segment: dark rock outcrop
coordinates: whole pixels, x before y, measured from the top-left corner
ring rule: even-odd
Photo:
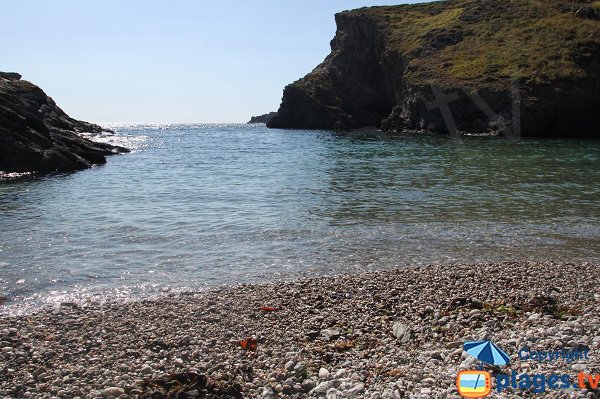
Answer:
[[[1,72],[0,77],[0,172],[33,172],[38,173],[65,172],[83,169],[106,162],[106,155],[127,152],[127,149],[106,144],[93,142],[79,135],[81,133],[100,133],[104,130],[100,126],[76,120],[64,113],[44,91],[32,83],[22,80],[19,74]]]
[[[12,72],[0,72],[0,78],[2,78],[10,80],[19,80],[23,77],[20,74]]]
[[[331,43],[331,54],[308,75],[286,87],[278,114],[267,125],[274,128],[354,129],[366,126],[376,126],[387,132],[421,131],[444,132],[451,130],[439,106],[431,103],[441,95],[447,96],[449,109],[459,131],[465,133],[496,133],[519,125],[522,136],[600,137],[600,50],[600,23],[594,16],[600,3],[589,0],[578,0],[576,8],[566,7],[563,0],[536,2],[525,0],[506,2],[494,0],[448,0],[434,3],[367,8],[336,14],[337,32]]]
[[[248,124],[257,123],[267,123],[276,116],[277,116],[277,112],[270,112],[270,113],[257,116],[252,116],[249,122],[247,122]]]
[[[575,15],[581,18],[592,19],[600,19],[600,9],[597,9],[593,7],[588,6],[580,8],[576,11]]]

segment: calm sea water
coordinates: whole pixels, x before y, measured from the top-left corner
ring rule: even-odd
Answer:
[[[600,142],[555,140],[510,142],[500,138],[465,138],[460,145],[443,136],[408,136],[396,138],[366,139],[325,131],[271,130],[255,125],[185,125],[151,126],[116,126],[117,137],[104,139],[132,147],[132,154],[111,157],[107,165],[76,173],[21,181],[0,181],[0,294],[10,298],[0,312],[17,313],[64,301],[146,296],[166,292],[215,286],[434,263],[527,260],[600,261]]]

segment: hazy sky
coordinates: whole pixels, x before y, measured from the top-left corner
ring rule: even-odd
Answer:
[[[419,1],[353,0],[305,0],[301,1],[259,0],[208,1],[200,0],[102,0],[90,1],[68,0],[3,0],[1,5],[3,17],[0,26],[0,71],[14,71],[43,88],[70,116],[95,122],[246,122],[250,116],[278,109],[284,85],[304,76],[329,53],[329,42],[335,34],[334,12],[363,6],[414,3]]]

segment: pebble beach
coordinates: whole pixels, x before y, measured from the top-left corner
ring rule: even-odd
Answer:
[[[578,372],[600,373],[600,268],[592,263],[517,262],[494,264],[429,266],[255,285],[244,285],[201,292],[189,292],[148,300],[81,305],[67,302],[56,308],[46,308],[29,315],[0,318],[0,398],[239,398],[459,398],[455,382],[458,371],[477,368],[478,361],[462,350],[464,341],[490,339],[512,357],[509,366],[485,368],[492,373],[569,374],[576,380]],[[560,359],[551,362],[519,358],[517,352],[525,346],[531,351],[588,350],[588,358]],[[599,398],[598,390],[588,388],[571,390],[547,390],[543,398]],[[509,388],[491,395],[500,398],[525,398],[541,396],[532,390]]]

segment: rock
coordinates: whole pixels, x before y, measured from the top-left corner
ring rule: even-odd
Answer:
[[[22,76],[20,74],[12,72],[0,72],[0,78],[3,78],[9,80],[21,80]]]
[[[272,388],[270,387],[264,387],[262,393],[262,397],[265,398],[271,398],[275,396],[275,394]]]
[[[483,309],[484,305],[484,302],[481,300],[477,298],[471,298],[471,299],[470,303],[472,308],[477,309]]]
[[[201,395],[200,391],[198,389],[194,389],[186,392],[184,393],[190,398],[199,398]]]
[[[117,398],[124,394],[125,392],[122,388],[116,387],[109,387],[102,390],[102,396],[106,398]]]
[[[421,312],[420,314],[423,316],[426,316],[434,313],[434,308],[431,306],[426,306]]]
[[[329,382],[320,382],[316,387],[312,389],[309,393],[313,395],[324,394],[329,390],[330,386]]]
[[[99,126],[76,120],[67,115],[38,87],[29,82],[20,79],[19,75],[0,73],[0,140],[0,171],[20,173],[31,172],[41,173],[66,172],[88,168],[94,165],[105,163],[107,155],[128,152],[125,148],[94,142],[82,137],[80,133],[98,134],[104,130]]]
[[[585,364],[577,363],[578,364],[574,364],[571,366],[571,370],[578,372],[585,371],[587,367]]]
[[[284,367],[287,371],[292,371],[294,368],[296,363],[295,362],[290,360],[290,361],[287,362]]]
[[[199,364],[198,362],[197,368],[200,370],[206,371],[207,370],[210,368],[210,363],[206,362],[200,362]]]
[[[308,392],[312,390],[315,386],[314,382],[312,380],[308,379],[307,379],[303,381],[301,385],[303,392]]]
[[[324,340],[329,341],[335,340],[341,336],[341,333],[339,329],[335,328],[330,328],[321,331],[321,336],[322,336]]]
[[[320,379],[326,379],[330,377],[330,371],[325,368],[321,367],[319,370],[318,375]]]
[[[345,395],[341,392],[335,388],[330,388],[326,393],[326,399],[336,399],[343,398]]]
[[[400,322],[396,322],[393,326],[393,335],[403,343],[409,342],[411,339],[411,331],[408,325],[405,324]]]
[[[152,374],[152,367],[148,366],[144,366],[140,371],[140,374],[143,375],[147,375]]]
[[[463,307],[468,303],[468,299],[465,297],[454,297],[450,302],[448,306],[449,309],[454,309]]]
[[[301,361],[294,365],[293,370],[296,371],[301,371],[305,369],[306,367],[306,362]]]
[[[335,378],[338,379],[343,378],[348,374],[348,370],[344,368],[343,368],[339,370],[335,373]]]
[[[350,397],[354,397],[364,392],[365,388],[364,384],[363,383],[359,383],[355,385],[352,388],[348,390],[348,394]]]
[[[331,52],[322,63],[306,76],[286,86],[278,113],[266,125],[272,128],[328,129],[352,130],[365,126],[375,126],[386,132],[435,132],[448,134],[450,128],[442,111],[449,107],[458,132],[473,134],[505,134],[514,136],[573,137],[600,137],[600,98],[597,94],[600,90],[600,29],[596,22],[600,13],[597,6],[587,5],[580,7],[574,15],[565,12],[565,0],[544,0],[544,12],[539,12],[535,2],[520,1],[516,4],[496,1],[465,0],[460,2],[460,15],[456,14],[457,2],[431,2],[427,4],[364,8],[336,14],[337,33],[331,43]],[[519,109],[520,131],[513,130],[513,109]],[[530,26],[550,26],[554,29],[551,35],[543,29],[530,33]],[[527,54],[540,62],[522,62],[522,54]],[[510,40],[519,44],[505,48],[497,43]],[[423,20],[422,15],[442,15],[446,18]],[[486,106],[478,105],[474,91],[485,101]],[[503,48],[502,57],[496,56],[499,46]],[[485,116],[481,108],[494,111]],[[465,51],[478,56],[464,57]],[[586,18],[588,23],[581,23],[580,18]],[[559,18],[562,24],[553,24]]]
[[[541,319],[542,315],[538,313],[532,313],[528,318],[529,321],[539,321],[537,320]]]
[[[32,374],[35,379],[38,379],[42,374],[46,374],[47,373],[47,369],[46,368],[42,366],[42,367],[37,368]]]
[[[436,383],[436,380],[433,378],[426,378],[421,381],[421,382],[423,385],[432,386]]]
[[[600,10],[590,6],[585,6],[578,9],[575,14],[578,17],[586,19],[600,19]]]
[[[270,112],[270,113],[257,116],[252,116],[249,122],[247,122],[248,124],[263,123],[267,123],[277,115],[277,112]]]
[[[459,369],[471,369],[475,363],[476,364],[478,362],[476,358],[472,357],[466,357],[461,363],[459,367]]]
[[[445,348],[450,350],[455,349],[462,348],[463,344],[463,342],[459,341],[454,341],[456,342],[451,342],[447,344],[446,344]]]
[[[443,357],[440,351],[438,350],[434,350],[425,353],[427,356],[433,359],[443,360]]]

